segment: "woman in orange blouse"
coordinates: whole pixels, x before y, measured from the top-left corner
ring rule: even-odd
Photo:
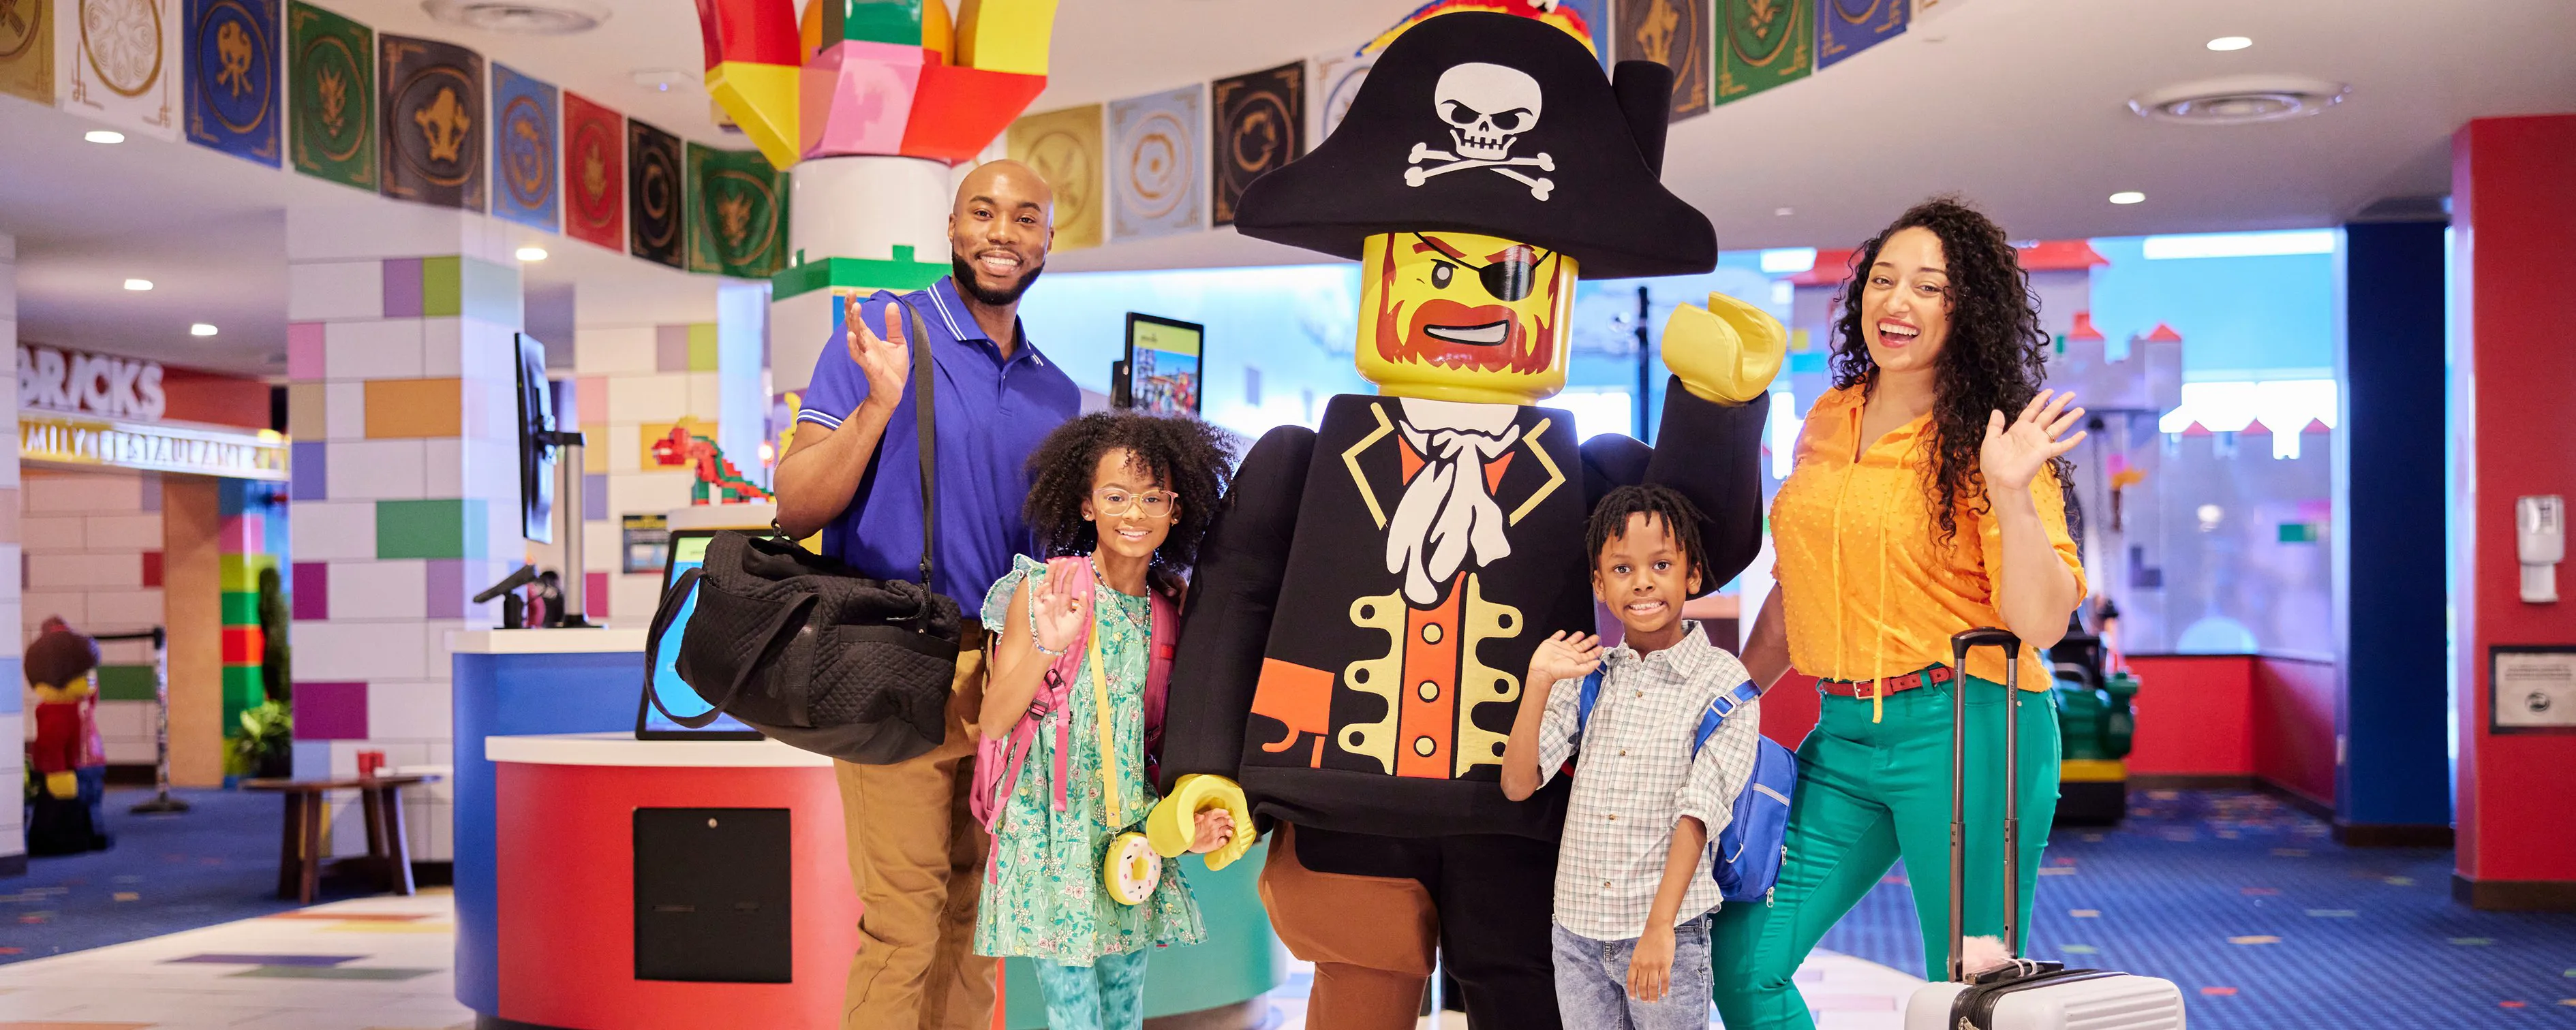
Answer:
[[[2045,342],[2025,277],[2001,228],[1965,205],[1943,198],[1913,208],[1860,250],[1842,299],[1832,366],[1837,387],[1814,403],[1772,514],[1778,585],[1759,612],[1743,658],[1750,674],[1767,689],[1792,665],[1821,678],[1822,717],[1800,748],[1801,773],[1773,904],[1726,906],[1713,926],[1718,1010],[1733,1030],[1813,1026],[1791,977],[1819,938],[1904,858],[1925,939],[1926,978],[1945,978],[1951,727],[1959,697],[1969,717],[1966,932],[2000,933],[2002,722],[2008,707],[2021,722],[2022,927],[2027,927],[2032,888],[2057,798],[2059,738],[2038,649],[2055,644],[2087,589],[2064,515],[2061,487],[2083,410],[2040,388]],[[2019,698],[2007,706],[2003,658],[1991,648],[1970,657],[1962,684],[1946,669],[1952,633],[1979,626],[2005,626],[2024,641]]]

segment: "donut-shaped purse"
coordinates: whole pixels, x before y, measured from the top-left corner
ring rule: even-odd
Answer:
[[[1136,906],[1151,896],[1159,880],[1162,860],[1154,851],[1144,834],[1131,831],[1118,835],[1109,846],[1104,865],[1104,882],[1112,898],[1122,904]]]

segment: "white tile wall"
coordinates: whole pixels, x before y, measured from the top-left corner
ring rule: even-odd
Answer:
[[[657,369],[657,329],[653,325],[609,328],[579,328],[575,335],[575,374],[582,376],[651,373]]]
[[[368,261],[293,263],[289,265],[289,320],[298,322],[334,319],[373,319],[382,317],[382,267],[380,261]]]
[[[375,507],[372,501],[297,501],[292,503],[289,533],[292,558],[299,562],[360,558],[371,559],[375,556]]]
[[[378,321],[331,322],[325,326],[325,358],[328,377],[334,381],[420,377],[424,373],[422,318],[397,318]]]
[[[343,621],[337,618],[330,621],[295,621],[290,630],[296,679],[304,681],[335,681],[418,680],[428,678],[429,659],[417,622],[371,623]],[[333,597],[335,617],[340,601]]]
[[[427,561],[415,559],[393,560],[332,562],[328,567],[329,611],[333,621],[348,621],[425,618]],[[299,678],[304,670],[301,654],[296,656]]]
[[[335,500],[417,499],[439,495],[423,492],[427,481],[424,441],[419,439],[345,440],[331,444],[326,467],[328,496]]]

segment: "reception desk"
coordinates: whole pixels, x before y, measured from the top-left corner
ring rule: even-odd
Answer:
[[[633,738],[643,674],[641,631],[541,630],[457,634],[455,659],[457,994],[485,1030],[652,1030],[717,1026],[836,1028],[860,910],[850,883],[836,783],[829,760],[769,741],[640,741]],[[1210,934],[1206,944],[1157,952],[1148,967],[1147,1016],[1234,1009],[1277,986],[1285,973],[1255,886],[1263,854],[1257,849],[1240,862],[1212,874],[1195,855],[1183,860]],[[1006,967],[1004,1026],[1043,1027],[1043,1004],[1024,962]]]

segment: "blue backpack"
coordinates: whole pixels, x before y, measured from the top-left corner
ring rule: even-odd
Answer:
[[[1753,772],[1734,802],[1730,819],[1713,840],[1711,870],[1726,902],[1769,901],[1785,855],[1785,834],[1797,777],[1797,759],[1789,749],[1766,737],[1759,737]],[[1695,727],[1689,754],[1694,758],[1724,720],[1741,706],[1759,698],[1761,692],[1748,681],[1714,699]],[[1600,694],[1604,672],[1598,668],[1583,679],[1579,693],[1576,734],[1578,740]]]

